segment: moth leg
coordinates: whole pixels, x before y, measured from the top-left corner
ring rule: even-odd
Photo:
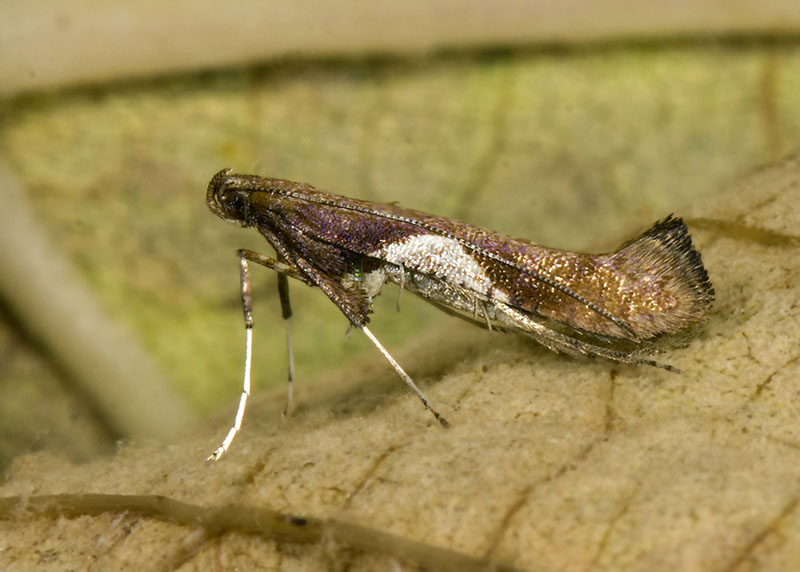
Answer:
[[[481,302],[480,303],[480,307],[481,309],[487,325],[487,329],[492,332],[492,326],[491,322],[486,305],[485,303]],[[476,303],[478,303],[477,301],[476,299]]]
[[[249,274],[249,262],[253,262],[274,270],[278,273],[278,286],[284,319],[287,326],[287,335],[289,359],[289,395],[286,407],[288,409],[292,394],[292,383],[294,371],[290,323],[291,309],[288,296],[288,276],[309,283],[308,279],[294,268],[285,263],[262,255],[251,250],[241,249],[237,252],[240,262],[240,273],[241,295],[246,333],[246,350],[242,389],[239,404],[234,423],[220,446],[208,457],[206,461],[215,461],[220,459],[230,447],[235,437],[241,428],[247,401],[250,394],[251,382],[252,346],[254,320],[253,319],[251,290]]]
[[[278,261],[250,250],[242,249],[239,256],[244,255],[248,260],[276,271],[278,279],[278,290],[283,318],[286,330],[288,371],[287,375],[288,381],[287,400],[282,414],[285,418],[289,413],[293,398],[294,363],[293,352],[293,341],[291,323],[292,312],[289,294],[289,277],[299,280],[308,284],[313,285],[303,274],[293,267],[288,265],[283,257],[278,254]]]
[[[286,330],[287,342],[288,370],[288,385],[287,400],[283,412],[283,417],[287,416],[290,410],[293,397],[294,364],[293,351],[293,343],[291,323],[291,318],[293,314],[290,302],[288,277],[293,278],[313,286],[306,276],[293,267],[288,265],[283,257],[279,255],[279,260],[275,260],[250,250],[240,250],[248,260],[276,271],[278,275],[278,290],[282,313]]]
[[[246,332],[246,351],[242,390],[241,396],[234,423],[222,443],[206,460],[211,461],[218,461],[230,447],[233,440],[241,428],[247,401],[250,393],[250,381],[252,357],[252,334],[253,326],[252,301],[249,274],[248,258],[244,250],[238,251],[240,259],[240,274],[241,294]]]
[[[426,408],[430,411],[443,427],[449,427],[447,420],[436,411],[425,396],[409,376],[394,359],[372,333],[365,325],[360,328],[374,344],[393,367],[397,373],[407,385],[418,397]]]
[[[276,260],[248,249],[241,249],[236,252],[241,258],[243,257],[252,262],[273,270],[282,275],[301,281],[311,286],[317,285],[308,279],[305,275],[293,266],[288,265],[285,260]],[[281,299],[283,309],[283,299]],[[279,295],[280,293],[280,285],[279,287]],[[289,311],[291,316],[291,309]]]
[[[488,331],[492,331],[493,327],[491,321],[488,311],[486,302],[476,296],[472,295],[465,291],[460,292],[470,299],[472,303],[472,320],[477,323],[479,320],[479,314],[485,321]]]
[[[399,267],[400,272],[399,291],[396,305],[398,313],[400,310],[400,305],[403,292],[405,284],[405,270],[403,265],[401,264]]]
[[[652,360],[638,357],[634,355],[593,344],[566,335],[551,329],[503,303],[495,302],[496,308],[514,321],[524,331],[553,351],[559,351],[571,354],[581,354],[586,356],[601,357],[615,361],[640,365],[646,365],[680,373],[679,368]]]
[[[282,273],[278,273],[278,290],[284,322],[286,328],[287,344],[288,370],[288,385],[287,400],[283,412],[283,417],[287,416],[290,410],[293,395],[294,364],[291,322],[292,312],[289,295],[289,286],[287,274]]]

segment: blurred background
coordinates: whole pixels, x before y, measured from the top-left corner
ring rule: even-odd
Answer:
[[[796,150],[800,136],[800,11],[792,1],[598,2],[453,1],[256,3],[140,2],[136,4],[3,0],[0,13],[0,475],[19,453],[49,449],[79,462],[111,451],[119,438],[176,439],[183,430],[230,422],[239,395],[244,339],[236,248],[246,247],[272,255],[256,231],[229,226],[209,212],[203,200],[208,179],[221,168],[305,182],[336,193],[434,212],[560,248],[606,250],[673,211],[679,215],[748,171]],[[324,377],[327,368],[346,368],[361,352],[376,352],[357,331],[346,337],[347,322],[321,292],[293,284],[297,401],[303,401],[303,380]],[[285,340],[273,273],[255,267],[255,394],[286,384]],[[387,288],[377,302],[372,329],[391,351],[412,343],[415,335],[447,317],[407,295],[396,313],[396,289]]]

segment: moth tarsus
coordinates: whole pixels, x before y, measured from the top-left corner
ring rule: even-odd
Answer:
[[[399,375],[444,427],[448,424],[368,328],[373,301],[385,283],[394,283],[443,309],[489,329],[523,332],[555,352],[593,357],[678,371],[675,367],[641,356],[649,352],[651,339],[677,332],[702,319],[712,307],[715,292],[683,221],[670,215],[615,251],[603,254],[582,254],[553,249],[454,220],[390,204],[380,204],[327,193],[301,183],[221,171],[210,180],[206,200],[211,211],[228,222],[258,230],[275,250],[277,260],[249,250],[240,250],[241,292],[247,335],[244,383],[236,420],[222,445],[209,459],[217,460],[227,451],[241,424],[249,390],[253,324],[248,265],[249,261],[276,271],[283,318],[286,324],[289,361],[289,390],[285,412],[291,407],[293,374],[288,277],[320,288],[356,328],[362,329]]]

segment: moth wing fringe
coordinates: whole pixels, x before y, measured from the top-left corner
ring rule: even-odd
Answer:
[[[647,293],[647,298],[637,305],[637,311],[627,318],[643,339],[652,338],[660,334],[677,332],[705,317],[714,302],[714,290],[700,256],[693,243],[683,219],[669,215],[638,237],[624,244],[616,251],[606,257],[608,264],[630,276],[637,286],[636,290]]]

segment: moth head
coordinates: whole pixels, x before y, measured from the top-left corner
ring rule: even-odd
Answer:
[[[208,206],[213,213],[228,222],[244,227],[251,226],[251,210],[250,205],[252,190],[247,183],[247,177],[233,174],[231,169],[224,169],[215,175],[210,181],[207,191],[206,201]]]

